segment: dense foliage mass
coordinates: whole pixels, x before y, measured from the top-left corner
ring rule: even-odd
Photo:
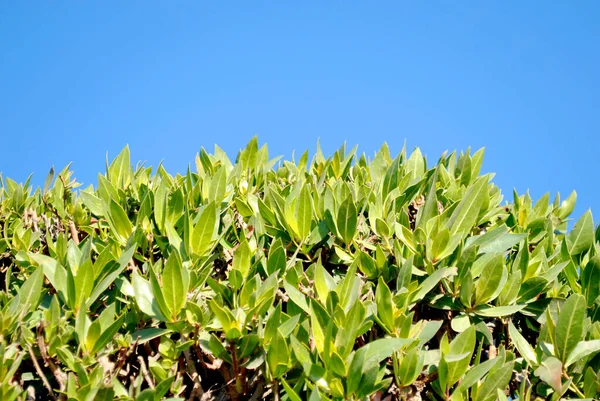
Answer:
[[[548,194],[534,204],[527,194],[504,204],[490,174],[479,176],[483,152],[444,155],[431,167],[417,148],[409,157],[404,150],[393,159],[386,145],[370,160],[343,147],[326,159],[319,149],[310,163],[306,152],[295,162],[270,159],[266,148],[253,139],[232,164],[218,146],[212,155],[200,150],[194,171],[172,177],[160,165],[156,171],[142,165],[132,168],[128,147],[99,175],[97,188],[80,189],[68,167],[55,177],[51,171],[44,187],[36,190],[4,178],[0,195],[0,282],[0,399],[137,400],[183,399],[280,400],[477,400],[593,398],[599,394],[600,348],[600,246],[590,211],[584,214],[567,234],[568,217],[574,208],[575,194],[550,204]]]

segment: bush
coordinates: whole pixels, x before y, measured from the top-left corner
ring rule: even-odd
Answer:
[[[98,176],[98,187],[81,190],[68,166],[55,177],[52,171],[41,190],[6,179],[2,182],[0,225],[1,281],[0,399],[137,400],[182,399],[369,400],[477,400],[593,398],[599,395],[600,347],[600,239],[588,210],[567,234],[568,217],[574,207],[576,195],[550,203],[548,194],[534,204],[529,196],[514,195],[513,203],[501,205],[502,195],[489,174],[480,176],[483,152],[443,155],[435,166],[429,166],[419,150],[392,158],[385,144],[372,160],[342,148],[326,159],[319,149],[310,163],[306,152],[296,162],[269,159],[267,148],[253,139],[232,164],[220,147],[212,155],[200,150],[194,172],[172,176],[160,165],[156,171],[142,165],[131,167],[128,147]]]

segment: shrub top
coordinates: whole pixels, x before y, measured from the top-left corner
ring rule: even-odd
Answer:
[[[342,147],[327,159],[319,149],[310,162],[306,152],[295,162],[269,158],[268,151],[254,137],[233,163],[218,146],[212,155],[202,149],[185,175],[169,175],[163,167],[132,166],[126,147],[98,178],[97,188],[80,188],[68,166],[55,177],[51,171],[43,188],[35,189],[4,178],[0,195],[0,264],[4,290],[0,295],[0,399],[52,398],[73,400],[252,399],[300,400],[339,399],[468,400],[590,398],[597,397],[600,384],[599,238],[588,210],[567,234],[568,217],[574,208],[576,195],[550,203],[549,194],[535,202],[526,194],[505,203],[490,174],[480,175],[484,151],[445,154],[431,166],[418,149],[392,157],[386,145],[371,159]]]

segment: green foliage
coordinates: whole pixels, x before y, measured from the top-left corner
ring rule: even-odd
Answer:
[[[286,400],[478,400],[592,399],[600,397],[600,239],[589,210],[567,231],[576,195],[550,203],[549,194],[534,203],[528,194],[515,196],[507,204],[489,174],[480,175],[483,152],[444,155],[432,166],[418,150],[392,158],[386,144],[370,159],[343,146],[327,159],[319,148],[311,161],[305,152],[297,162],[269,158],[268,150],[254,138],[232,163],[218,146],[212,155],[201,149],[192,168],[183,175],[169,175],[163,167],[132,166],[127,147],[99,174],[97,187],[80,188],[68,166],[56,175],[52,169],[43,187],[36,190],[7,178],[0,182],[0,278],[0,399],[127,400],[273,399]]]

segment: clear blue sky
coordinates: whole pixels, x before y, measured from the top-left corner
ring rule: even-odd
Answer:
[[[393,2],[338,1],[226,2],[184,1],[4,1],[0,5],[0,172],[20,182],[33,172],[36,184],[42,183],[50,166],[62,167],[72,160],[78,181],[96,184],[96,172],[103,170],[107,150],[112,157],[128,142],[134,159],[157,165],[162,158],[170,172],[183,172],[201,146],[211,149],[216,142],[232,156],[255,134],[270,147],[271,153],[290,156],[292,150],[314,150],[318,136],[326,152],[334,151],[344,140],[370,154],[386,140],[393,151],[399,151],[406,139],[409,149],[419,145],[433,163],[445,149],[487,148],[484,170],[497,172],[496,181],[509,199],[514,186],[521,194],[529,188],[535,199],[547,191],[567,196],[573,188],[579,192],[577,216],[590,207],[600,217],[600,157],[600,2],[595,0],[566,2],[477,1]]]

